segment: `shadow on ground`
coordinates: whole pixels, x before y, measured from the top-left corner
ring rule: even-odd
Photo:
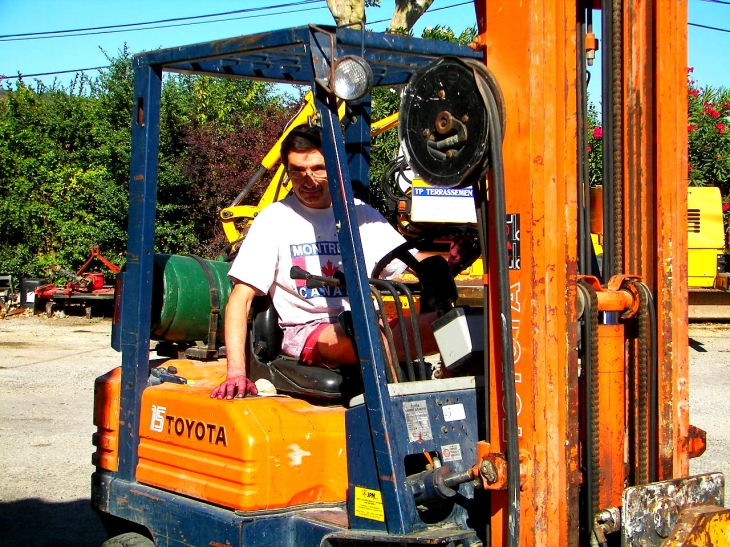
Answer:
[[[703,343],[696,340],[692,338],[689,338],[689,347],[694,350],[698,352],[703,352],[705,353],[709,350],[705,349],[705,348]]]
[[[24,499],[10,502],[0,502],[0,547],[15,547],[19,545],[26,547],[99,547],[108,538],[101,522],[92,510],[88,499],[82,499],[66,502],[48,502],[38,499]]]

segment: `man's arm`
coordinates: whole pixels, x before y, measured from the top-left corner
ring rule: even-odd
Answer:
[[[212,391],[211,397],[230,400],[235,397],[242,398],[249,394],[258,394],[256,386],[251,380],[247,378],[245,350],[246,346],[247,322],[253,299],[257,292],[252,286],[238,281],[234,286],[229,298],[225,312],[225,336],[227,360],[227,379]]]

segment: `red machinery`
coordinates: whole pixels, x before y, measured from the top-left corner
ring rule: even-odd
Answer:
[[[51,315],[54,305],[78,304],[85,307],[87,317],[91,317],[91,306],[104,302],[113,303],[115,289],[113,285],[106,285],[104,274],[100,272],[85,272],[94,259],[97,258],[115,275],[120,272],[120,268],[101,255],[98,244],[90,247],[91,254],[87,261],[83,264],[75,274],[57,267],[56,271],[72,279],[62,287],[58,287],[52,283],[40,286],[35,289],[36,307],[44,303],[46,314]]]

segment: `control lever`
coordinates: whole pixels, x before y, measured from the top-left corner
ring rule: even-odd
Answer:
[[[345,282],[344,275],[341,271],[336,271],[333,277],[317,276],[311,274],[298,266],[292,266],[290,270],[290,277],[293,279],[302,279],[306,280],[306,286],[311,289],[318,288],[322,288],[327,286],[336,287],[345,287]]]

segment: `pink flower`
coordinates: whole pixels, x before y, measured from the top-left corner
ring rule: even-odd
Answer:
[[[723,213],[730,211],[730,203],[725,203],[724,205],[723,203],[722,209]]]
[[[699,96],[699,92],[696,90],[689,90],[688,94],[696,98],[697,97]]]
[[[694,70],[694,68],[692,67],[688,67],[687,69],[687,73],[692,73]]]
[[[694,169],[692,165],[690,164],[688,164],[688,170],[691,171]]]
[[[717,123],[716,126],[720,135],[722,135],[725,133],[726,129],[726,128],[725,124],[721,123]]]
[[[595,127],[593,131],[593,137],[597,139],[598,139],[602,138],[603,134],[603,131],[601,127]]]
[[[590,146],[589,147],[588,145],[587,150],[589,153],[592,151],[592,147]]]

